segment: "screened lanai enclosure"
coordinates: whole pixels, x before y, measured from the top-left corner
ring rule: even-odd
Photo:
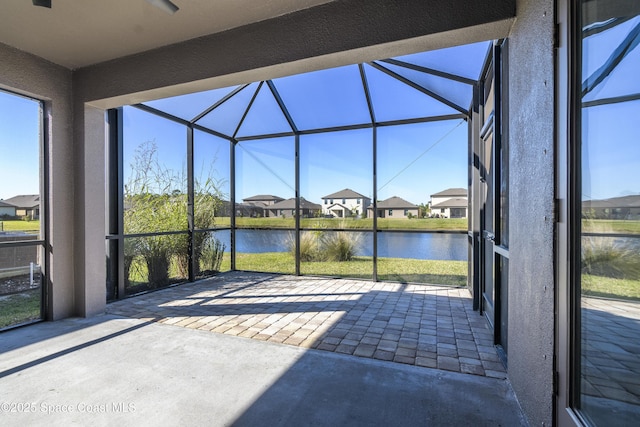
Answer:
[[[293,75],[146,102],[109,111],[110,134],[108,154],[109,218],[107,241],[107,296],[114,299],[230,270],[238,270],[461,286],[468,285],[471,262],[469,213],[473,207],[469,192],[474,136],[480,128],[473,124],[474,106],[491,98],[485,77],[491,74],[494,42],[473,44]]]

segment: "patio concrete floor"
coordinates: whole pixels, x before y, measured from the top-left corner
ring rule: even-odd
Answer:
[[[107,314],[91,318],[42,323],[2,333],[0,344],[0,421],[2,425],[133,425],[298,426],[302,425],[409,426],[512,426],[527,425],[507,379],[484,375],[456,372],[339,353],[340,343],[331,351],[312,349],[314,340],[322,343],[332,330],[343,330],[346,319],[361,326],[370,316],[363,301],[374,304],[385,291],[400,296],[386,323],[392,326],[403,310],[406,324],[422,324],[430,321],[409,319],[421,304],[425,310],[433,303],[436,314],[443,311],[447,297],[452,313],[471,302],[465,297],[455,297],[457,290],[440,288],[422,292],[398,285],[345,280],[316,279],[234,273],[193,284],[172,288],[109,305],[109,312],[127,309],[138,312],[138,318]],[[274,337],[290,323],[307,312],[315,314],[302,325],[308,325],[318,314],[329,313],[315,321],[319,324],[297,345],[283,345],[300,327],[275,341],[255,337],[264,333],[259,320],[252,325],[259,330],[252,339],[231,334],[210,332],[235,318],[236,326],[245,323],[244,316],[265,316],[267,329],[276,323]],[[319,289],[344,289],[333,301],[270,301],[313,293],[313,298],[326,297]],[[463,332],[462,321],[451,318],[435,324],[454,325],[443,329]],[[234,302],[238,310],[256,304],[248,315],[231,311],[236,292],[241,292],[243,301]],[[155,310],[177,310],[178,315],[147,316]],[[246,292],[266,292],[273,283],[272,295],[250,298]],[[422,328],[418,328],[415,364],[421,347]],[[401,345],[403,329],[389,328],[400,332],[396,348],[411,348]],[[207,317],[226,319],[215,326]],[[456,356],[462,371],[464,356]],[[436,330],[436,360],[439,348]],[[382,327],[372,326],[375,316],[366,329]],[[274,313],[280,317],[269,324]],[[405,307],[405,293],[411,297]],[[389,294],[384,300],[396,300]],[[393,358],[403,353],[396,350]],[[175,326],[183,321],[186,327]]]

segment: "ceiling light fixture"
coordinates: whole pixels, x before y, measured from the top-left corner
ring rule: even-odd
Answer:
[[[32,0],[32,2],[34,6],[38,6],[50,8],[52,7],[52,1],[50,0]]]
[[[174,14],[175,12],[179,10],[179,8],[169,0],[145,0],[149,3],[170,14]],[[37,0],[34,0],[34,4],[35,2]]]
[[[146,0],[147,2],[160,9],[170,14],[174,14],[175,12],[179,10],[179,7],[177,6],[169,0]],[[33,6],[39,6],[48,8],[52,8],[52,0],[32,0]]]

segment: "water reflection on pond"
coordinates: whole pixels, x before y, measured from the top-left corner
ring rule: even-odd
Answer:
[[[391,232],[378,232],[378,257],[385,257],[419,259],[467,261],[467,234],[440,233]],[[238,229],[236,233],[236,252],[243,253],[283,252],[288,251],[294,235],[294,231],[286,230],[254,230]],[[373,256],[373,232],[351,232],[360,235],[360,242],[357,252],[358,256]],[[220,236],[223,243],[230,249],[229,235],[225,233],[225,237]]]

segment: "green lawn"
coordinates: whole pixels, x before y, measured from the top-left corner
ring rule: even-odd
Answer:
[[[378,218],[378,229],[411,230],[454,230],[467,231],[467,219],[445,219],[441,218],[409,219],[400,219]],[[636,220],[583,220],[583,232],[602,232],[640,234],[640,221]],[[325,228],[372,229],[372,219],[344,219],[306,218],[301,220],[301,227],[306,228]],[[240,227],[253,228],[295,228],[295,222],[293,218],[269,217],[271,218],[236,218],[236,225]],[[0,222],[0,231],[21,231],[38,233],[40,229],[40,221],[4,220]],[[222,227],[230,225],[230,217],[216,217],[216,225]]]
[[[465,231],[467,227],[467,219],[446,219],[440,218],[410,219],[400,219],[378,218],[378,229],[415,230],[460,230]],[[640,221],[636,220],[583,220],[583,232],[604,232],[640,234]],[[372,228],[372,219],[346,219],[306,218],[301,220],[301,227],[306,228],[346,228],[363,229]],[[237,218],[236,223],[238,227],[295,228],[295,222],[293,218]],[[19,220],[0,220],[0,231],[17,231],[40,232],[40,220],[27,221]],[[216,217],[216,226],[230,226],[230,217]]]
[[[452,230],[467,231],[467,219],[462,218],[450,219],[437,218],[413,219],[401,219],[379,218],[377,222],[378,229],[409,230]],[[373,219],[369,218],[364,219],[312,218],[305,218],[301,220],[301,228],[358,229],[373,229]],[[295,228],[295,218],[289,218],[271,217],[265,218],[236,218],[236,226],[244,228]],[[229,217],[218,217],[216,220],[216,226],[229,226],[230,222]]]
[[[402,219],[378,218],[378,229],[407,230],[452,230],[467,231],[467,218],[447,219],[442,218]],[[636,220],[583,220],[583,232],[600,232],[640,234],[640,221]],[[341,228],[354,229],[372,229],[373,220],[369,218],[365,219],[348,219],[306,218],[301,220],[301,228],[332,228],[337,229]],[[236,226],[246,228],[295,228],[295,220],[291,218],[270,217],[268,218],[236,218]],[[230,221],[229,217],[217,217],[216,226],[230,226]]]
[[[422,283],[457,286],[466,286],[467,282],[467,273],[468,265],[466,261],[421,260],[413,259],[385,258],[378,258],[378,279],[403,282]]]
[[[0,231],[21,231],[29,233],[38,234],[40,231],[40,221],[38,220],[27,221],[19,220],[0,220]]]
[[[40,319],[41,295],[40,289],[36,289],[27,291],[21,293],[0,297],[0,329],[13,325]]]
[[[419,283],[456,286],[465,286],[467,282],[467,262],[460,261],[420,260],[393,258],[378,258],[378,279],[406,283]],[[371,257],[355,257],[352,261],[342,262],[301,262],[301,274],[335,277],[371,279],[373,272],[373,262]],[[286,252],[271,252],[267,253],[236,253],[236,270],[242,270],[286,274],[295,274],[295,262],[293,256]],[[130,291],[133,292],[146,289],[146,267],[142,259],[137,259],[132,266],[130,278]],[[230,270],[230,254],[225,252],[220,269],[222,271]],[[174,281],[184,280],[175,275],[175,271],[170,268],[170,275]]]
[[[422,283],[457,286],[465,286],[467,281],[467,262],[460,261],[420,260],[393,258],[378,258],[378,279],[402,282]],[[301,273],[307,275],[334,276],[348,278],[360,278],[371,279],[373,272],[373,263],[371,257],[355,257],[352,261],[340,262],[301,262]],[[244,270],[291,274],[295,274],[295,262],[290,253],[262,253],[258,254],[238,253],[236,257],[236,269]]]
[[[589,296],[640,301],[640,280],[620,279],[584,274],[582,276],[582,293]]]
[[[583,231],[586,232],[609,233],[619,233],[640,234],[640,220],[591,220],[583,220],[582,223]]]

